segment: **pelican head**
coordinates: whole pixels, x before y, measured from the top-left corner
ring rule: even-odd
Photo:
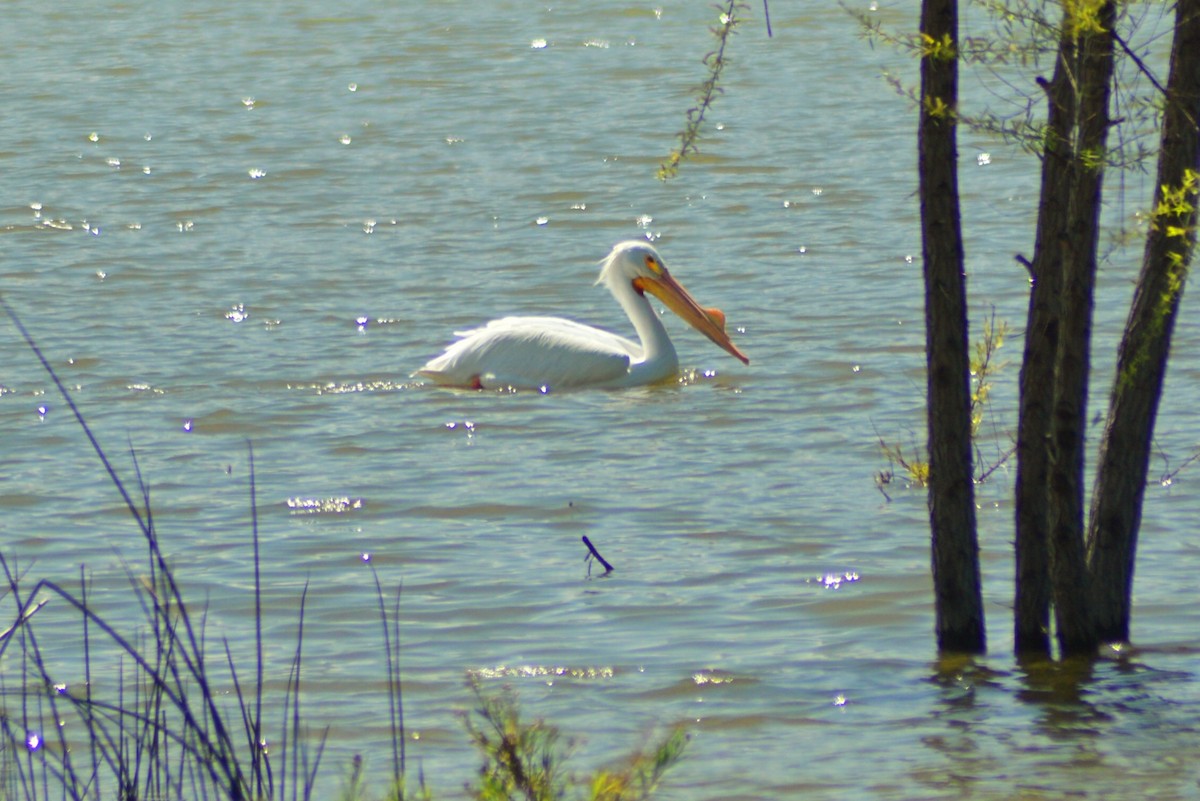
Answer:
[[[657,298],[682,319],[728,353],[749,365],[749,359],[731,341],[725,330],[725,316],[719,309],[701,307],[684,287],[672,277],[657,250],[647,242],[634,240],[617,244],[603,262],[597,283],[605,284],[615,296],[622,297],[625,287],[630,287],[642,298],[647,292]]]

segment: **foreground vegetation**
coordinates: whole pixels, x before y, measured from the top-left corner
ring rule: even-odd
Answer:
[[[94,597],[85,569],[69,581],[30,577],[11,554],[0,553],[0,599],[11,611],[0,622],[0,797],[7,799],[307,799],[314,796],[329,729],[313,725],[303,706],[302,679],[306,585],[298,598],[295,642],[282,695],[268,691],[263,642],[262,588],[252,449],[250,453],[250,543],[253,553],[254,660],[250,676],[240,670],[226,638],[214,649],[206,637],[206,609],[189,605],[155,528],[148,489],[132,452],[136,493],[122,480],[70,395],[15,314],[0,297],[0,303],[61,392],[122,499],[146,546],[146,561],[139,572],[127,565],[128,593],[117,599]],[[471,798],[540,801],[573,798],[612,801],[648,798],[685,749],[686,733],[677,728],[647,750],[634,753],[620,769],[596,771],[588,780],[573,781],[564,767],[572,749],[556,728],[540,720],[522,721],[513,691],[492,692],[472,681],[474,708],[464,716],[466,732],[482,758],[477,781],[467,789]],[[433,794],[420,773],[411,787],[406,764],[398,632],[399,592],[390,610],[379,576],[374,573],[391,725],[391,778],[384,788],[371,787],[357,756],[343,781],[342,799],[431,799]]]

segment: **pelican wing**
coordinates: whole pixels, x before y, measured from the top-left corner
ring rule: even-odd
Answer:
[[[636,343],[605,331],[561,318],[547,317],[510,317],[492,321],[483,327],[456,333],[461,338],[449,346],[444,353],[428,362],[417,374],[443,385],[484,388],[500,387],[531,388],[613,384],[621,382],[628,374],[631,362],[641,357],[641,348]]]

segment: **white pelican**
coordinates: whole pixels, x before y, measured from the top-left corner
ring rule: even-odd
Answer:
[[[604,284],[618,301],[633,324],[640,342],[635,342],[600,329],[557,317],[507,317],[489,322],[480,328],[455,333],[460,338],[416,373],[441,385],[479,389],[508,387],[526,389],[578,387],[625,387],[654,383],[677,375],[679,358],[665,328],[646,296],[648,292],[727,352],[748,365],[749,359],[733,344],[724,329],[724,315],[717,309],[703,309],[670,274],[655,248],[643,241],[628,241],[616,245],[602,264],[597,284]]]

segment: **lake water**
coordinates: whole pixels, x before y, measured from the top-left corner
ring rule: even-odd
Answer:
[[[921,490],[876,490],[880,436],[911,449],[923,438],[923,330],[912,108],[879,76],[886,68],[912,82],[916,61],[866,42],[837,4],[772,5],[773,38],[755,15],[741,30],[700,156],[668,184],[655,179],[700,81],[716,10],[696,2],[537,4],[498,1],[330,7],[318,2],[108,4],[88,1],[58,8],[17,0],[4,6],[0,133],[0,290],[29,326],[127,479],[131,442],[151,488],[157,526],[191,599],[209,602],[208,633],[252,661],[248,441],[254,446],[271,681],[286,678],[300,590],[308,582],[305,699],[310,724],[331,726],[322,792],[332,794],[353,753],[363,753],[373,777],[387,774],[385,673],[369,561],[389,588],[401,582],[407,749],[440,797],[454,797],[477,765],[455,711],[471,705],[466,676],[519,691],[523,710],[583,739],[572,762],[582,772],[632,750],[648,733],[683,721],[694,737],[663,799],[1183,798],[1200,796],[1197,653],[1195,466],[1148,490],[1135,589],[1135,649],[1101,661],[1076,681],[1011,659],[1011,475],[1003,468],[978,493],[991,655],[970,665],[938,664],[934,650],[926,504]],[[617,240],[652,237],[675,274],[703,304],[720,306],[751,364],[743,366],[673,318],[667,320],[686,372],[678,385],[618,392],[502,393],[435,390],[409,378],[459,328],[509,313],[561,314],[626,333],[629,326],[607,293],[592,285],[598,261]],[[144,547],[75,422],[13,327],[0,325],[0,546],[34,576],[72,582],[85,564],[100,599],[129,599],[123,562],[139,564]],[[1028,281],[1012,254],[1028,251],[1036,202],[1037,163],[998,142],[966,133],[961,144],[973,315],[1022,323]],[[1200,339],[1186,303],[1159,425],[1156,471],[1178,468],[1200,438],[1193,406]],[[1097,306],[1095,410],[1100,414],[1138,257],[1137,247],[1106,262]],[[1020,337],[1004,346],[984,455],[1002,452],[1012,426]],[[1146,180],[1131,175],[1118,220],[1145,206]],[[617,567],[611,576],[589,575],[583,534]],[[904,2],[882,10],[890,24],[916,24]],[[967,80],[966,91],[989,101],[995,81]]]

